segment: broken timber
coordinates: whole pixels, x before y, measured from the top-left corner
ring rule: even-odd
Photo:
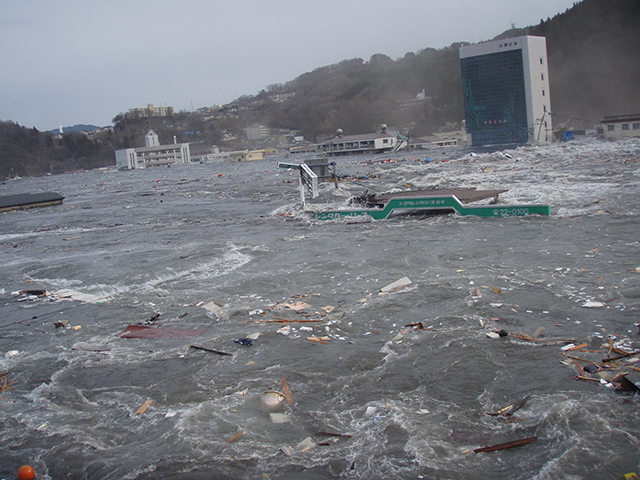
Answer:
[[[537,436],[530,437],[518,440],[494,445],[475,449],[474,450],[475,453],[489,452],[499,450],[510,448],[527,444],[537,440]]]
[[[220,351],[199,346],[195,345],[190,345],[190,348],[209,352],[214,353],[221,355],[226,355],[231,356],[234,354],[228,352]]]
[[[465,203],[493,197],[507,190],[495,190],[481,191],[473,189],[432,189],[408,191],[371,197],[362,203],[371,208],[327,211],[316,210],[310,211],[316,220],[332,220],[343,217],[349,217],[368,216],[376,220],[385,219],[396,211],[405,210],[442,211],[446,212],[455,211],[464,216],[468,215],[499,218],[507,216],[550,215],[550,206],[538,204],[488,205],[482,205],[470,206]]]

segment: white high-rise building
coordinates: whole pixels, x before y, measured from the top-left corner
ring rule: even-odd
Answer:
[[[544,143],[552,141],[553,135],[550,101],[548,63],[545,37],[522,36],[471,45],[460,48],[460,52],[467,135],[473,145]]]

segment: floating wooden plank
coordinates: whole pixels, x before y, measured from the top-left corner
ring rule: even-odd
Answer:
[[[306,340],[318,343],[327,344],[329,344],[330,337],[317,337],[314,336],[310,337],[306,337]]]
[[[243,431],[241,431],[239,432],[228,440],[227,439],[227,443],[231,443],[241,436],[243,433]]]
[[[590,360],[578,357],[573,356],[565,353],[561,353],[561,355],[573,360],[575,360],[592,364],[600,366],[604,366],[604,364],[603,363]]]
[[[503,443],[485,447],[474,449],[474,452],[477,453],[491,452],[493,451],[506,449],[527,444],[537,440],[536,436],[526,438],[522,439]]]
[[[144,402],[135,413],[135,415],[140,415],[146,412],[146,411],[150,405],[154,403],[154,400],[148,400]]]
[[[638,355],[640,355],[640,350],[638,351],[625,353],[617,356],[616,357],[612,357],[604,358],[602,361],[603,363],[616,361],[621,359],[630,357]]]
[[[529,397],[530,396],[526,396],[519,402],[515,404],[510,405],[502,409],[495,413],[485,412],[487,415],[496,416],[504,415],[505,416],[509,416],[516,412],[517,410],[521,409]]]
[[[12,389],[8,387],[10,387],[15,384],[19,380],[13,380],[15,381],[9,383],[9,371],[5,371],[5,372],[0,373],[0,392],[5,392]]]
[[[534,341],[546,343],[551,344],[555,344],[566,343],[566,341],[562,340],[550,340],[538,338],[534,338],[530,336],[523,334],[516,334],[511,333],[509,336],[520,339],[528,341]]]
[[[294,403],[285,377],[281,378],[283,390],[287,403],[292,404]]]
[[[299,312],[308,308],[311,308],[311,305],[305,302],[301,301],[297,302],[293,302],[287,303],[282,304],[283,306],[295,311],[295,312]]]
[[[585,376],[585,371],[581,364],[576,360],[572,360],[573,365],[575,366],[578,371],[580,376]]]
[[[322,436],[342,437],[345,438],[352,438],[352,435],[346,434],[337,433],[322,431],[318,431],[315,435]]]
[[[152,327],[133,325],[129,325],[120,335],[121,338],[148,338],[152,339],[165,338],[181,338],[197,336],[204,334],[208,329],[185,329],[156,327]]]
[[[324,322],[328,319],[288,319],[280,317],[274,317],[273,316],[274,320],[257,320],[256,323],[311,323]]]
[[[195,345],[190,345],[190,348],[196,349],[218,354],[223,355],[228,355],[232,356],[234,354],[230,353],[216,350],[203,347]]]

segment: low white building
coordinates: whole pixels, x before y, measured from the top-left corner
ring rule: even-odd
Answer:
[[[185,164],[190,163],[190,150],[189,143],[177,144],[174,138],[174,144],[164,145],[160,145],[157,134],[153,130],[149,130],[145,137],[145,147],[122,149],[115,152],[117,168],[121,170],[132,169],[142,169],[154,166],[158,166],[174,164]]]
[[[429,149],[446,147],[457,146],[458,144],[457,139],[448,137],[428,136],[410,138],[410,147],[416,149]]]
[[[396,136],[388,134],[384,132],[368,134],[344,136],[340,134],[336,137],[324,142],[316,144],[316,151],[330,155],[346,155],[360,153],[378,153],[396,150],[398,140]]]
[[[603,134],[606,139],[615,140],[633,137],[640,137],[640,114],[635,114],[633,115],[625,115],[604,117],[601,121],[603,125]]]

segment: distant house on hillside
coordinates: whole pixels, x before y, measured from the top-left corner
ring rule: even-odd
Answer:
[[[245,128],[245,131],[248,142],[249,141],[264,139],[269,137],[272,131],[268,127],[261,125],[253,125],[255,126]]]
[[[604,126],[603,130],[604,138],[612,140],[616,140],[624,138],[636,137],[640,137],[640,114],[635,114],[633,115],[625,115],[604,117],[601,122]]]
[[[236,151],[228,152],[229,156],[229,160],[232,162],[238,162],[251,161],[264,160],[265,150],[244,150],[240,151]]]
[[[379,153],[396,150],[398,140],[397,136],[388,134],[384,131],[377,133],[344,136],[340,133],[335,137],[327,141],[316,144],[316,151],[330,155],[346,155],[362,153]]]
[[[408,108],[422,105],[431,99],[425,95],[425,91],[424,89],[413,98],[406,99],[397,101],[401,109],[406,109]]]
[[[174,108],[171,106],[160,107],[156,107],[152,104],[148,104],[147,108],[132,108],[127,111],[126,117],[130,119],[140,118],[155,117],[159,117],[170,116],[174,114]]]
[[[174,144],[164,145],[160,145],[157,134],[153,130],[149,130],[145,137],[145,147],[122,149],[115,152],[117,168],[121,170],[134,169],[142,169],[150,167],[174,164],[186,164],[190,162],[190,148],[189,143],[184,143],[178,144],[174,138]]]

